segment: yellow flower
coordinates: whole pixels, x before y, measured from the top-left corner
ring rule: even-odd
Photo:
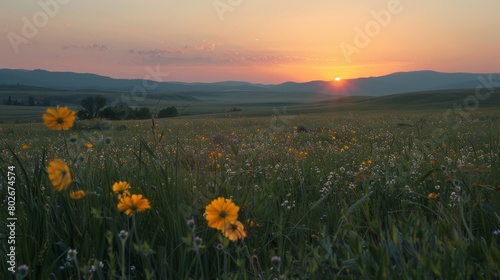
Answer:
[[[262,225],[260,224],[255,222],[249,218],[246,220],[246,224],[250,227],[259,227]]]
[[[83,190],[79,190],[77,191],[72,191],[70,194],[70,198],[71,198],[75,200],[77,200],[82,198],[86,196],[86,192]]]
[[[431,193],[429,193],[427,197],[430,199],[436,199],[438,196],[438,194],[433,192]]]
[[[51,129],[56,130],[67,130],[72,127],[75,119],[75,112],[71,110],[67,107],[62,107],[62,109],[58,105],[56,109],[52,108],[48,108],[43,115],[43,119],[45,124]]]
[[[124,196],[120,199],[118,204],[117,207],[120,212],[125,212],[125,214],[130,215],[134,212],[141,212],[151,208],[149,201],[146,199],[141,195],[137,195],[133,194],[132,196]]]
[[[93,144],[89,142],[86,144],[86,147],[90,149],[91,148],[93,147]]]
[[[55,159],[50,162],[48,167],[47,170],[49,178],[50,179],[53,186],[59,191],[61,191],[67,188],[70,183],[72,182],[71,175],[68,165],[61,160],[59,159]]]
[[[24,143],[23,143],[21,147],[24,151],[25,150],[28,149],[28,145]]]
[[[247,235],[244,229],[243,225],[240,221],[236,220],[236,221],[229,223],[227,223],[225,228],[223,231],[224,235],[230,240],[234,242],[235,241],[239,239],[243,239],[243,238],[247,237]]]
[[[206,206],[205,218],[208,222],[208,226],[219,230],[223,230],[232,222],[236,221],[238,214],[237,214],[240,208],[233,203],[230,199],[226,201],[222,196],[218,198],[213,200],[210,204]]]
[[[118,194],[118,198],[120,199],[125,196],[130,196],[130,190],[129,192],[130,186],[127,182],[123,181],[119,181],[119,182],[113,184],[112,188],[114,192]]]

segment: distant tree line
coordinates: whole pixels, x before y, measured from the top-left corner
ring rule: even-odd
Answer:
[[[4,101],[4,105],[23,106],[51,106],[53,105],[51,100],[49,99],[51,98],[44,97],[43,99],[39,100],[32,96],[29,96],[27,101],[24,100],[14,99],[10,96],[8,96],[8,98]]]
[[[80,103],[80,109],[77,113],[77,117],[80,119],[104,118],[112,120],[122,120],[145,119],[149,119],[153,117],[153,115],[148,107],[134,108],[134,109],[124,104],[113,106],[106,106],[107,100],[98,94],[97,96],[90,96],[83,99]],[[168,108],[161,109],[156,117],[161,118],[174,117],[178,116],[178,110],[174,107],[166,107]]]
[[[160,110],[157,117],[159,118],[163,118],[174,117],[178,116],[178,111],[175,106],[174,108],[172,105],[172,107],[168,107]]]

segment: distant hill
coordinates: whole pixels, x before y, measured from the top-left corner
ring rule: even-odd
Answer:
[[[22,85],[5,84],[7,85],[0,84],[0,92],[5,91],[12,91],[16,92],[21,91],[35,91],[44,92],[54,91],[54,89],[50,88],[40,87],[36,86]]]
[[[314,81],[302,83],[290,82],[275,85],[257,84],[234,81],[207,83],[165,82],[157,83],[154,91],[173,92],[179,93],[186,92],[195,92],[199,93],[208,92],[244,92],[253,93],[274,92],[328,94],[351,96],[381,96],[399,93],[421,91],[453,89],[475,88],[482,83],[477,78],[481,76],[488,80],[489,74],[463,73],[444,73],[432,71],[415,71],[411,72],[399,72],[384,76],[347,79],[339,82],[329,81]],[[89,73],[53,72],[42,70],[28,70],[0,69],[0,85],[17,85],[50,88],[61,90],[86,90],[130,92],[136,86],[142,86],[144,81],[140,79],[116,79]],[[496,73],[492,75],[493,86],[500,86],[500,74]],[[155,81],[148,81],[152,85]]]
[[[100,90],[107,90],[129,92],[136,86],[143,86],[145,80],[139,79],[114,79],[109,77],[86,73],[60,72],[53,72],[42,70],[22,70],[0,69],[0,85],[11,85],[16,84],[58,89],[73,90],[89,89]],[[266,88],[260,85],[243,82],[228,82],[206,83],[161,82],[157,83],[151,80],[147,80],[147,85],[156,85],[155,90],[159,90],[176,92],[189,91],[226,91],[230,90],[243,91],[260,91]]]
[[[474,107],[474,104],[463,104],[470,97],[475,96],[475,89],[459,89],[457,90],[438,90],[411,92],[374,97],[366,96],[358,96],[339,98],[317,102],[318,105],[326,105],[331,107],[340,106],[350,106],[351,110],[358,110],[360,111],[368,109],[373,110],[381,110],[385,108],[390,108],[391,110],[400,109],[416,110],[437,109],[441,110],[448,109],[458,110],[456,106],[459,108],[466,106]],[[477,100],[477,109],[494,108],[500,108],[500,92],[500,88],[494,88],[493,91],[499,94],[491,94],[484,100]],[[487,91],[482,92],[486,97]]]

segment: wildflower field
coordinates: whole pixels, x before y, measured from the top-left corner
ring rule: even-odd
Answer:
[[[260,117],[216,118],[184,118],[138,121],[77,121],[68,108],[50,108],[44,115],[44,123],[0,124],[1,152],[1,274],[7,279],[494,279],[500,278],[500,119],[497,111],[476,111],[466,115],[444,116],[442,112],[423,111],[398,113],[280,115]],[[15,270],[10,270],[11,246],[15,247]],[[15,218],[15,236],[11,238],[10,218]]]

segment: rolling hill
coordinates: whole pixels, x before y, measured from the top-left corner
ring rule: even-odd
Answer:
[[[500,87],[500,74],[488,74],[464,73],[444,73],[432,71],[415,71],[413,72],[401,72],[379,77],[371,77],[343,80],[339,82],[329,81],[312,81],[303,83],[289,82],[274,85],[256,84],[234,81],[207,83],[163,82],[147,81],[147,83],[155,85],[153,91],[184,93],[189,92],[205,93],[212,92],[222,92],[263,93],[268,92],[322,94],[376,96],[383,96],[398,93],[447,89],[453,89],[474,88],[482,84],[480,78],[492,82],[495,86]],[[144,86],[144,81],[140,79],[118,79],[87,73],[59,72],[51,72],[43,70],[26,70],[0,69],[0,85],[23,85],[56,89],[61,90],[78,90],[89,89],[101,91],[131,92],[135,86]]]

